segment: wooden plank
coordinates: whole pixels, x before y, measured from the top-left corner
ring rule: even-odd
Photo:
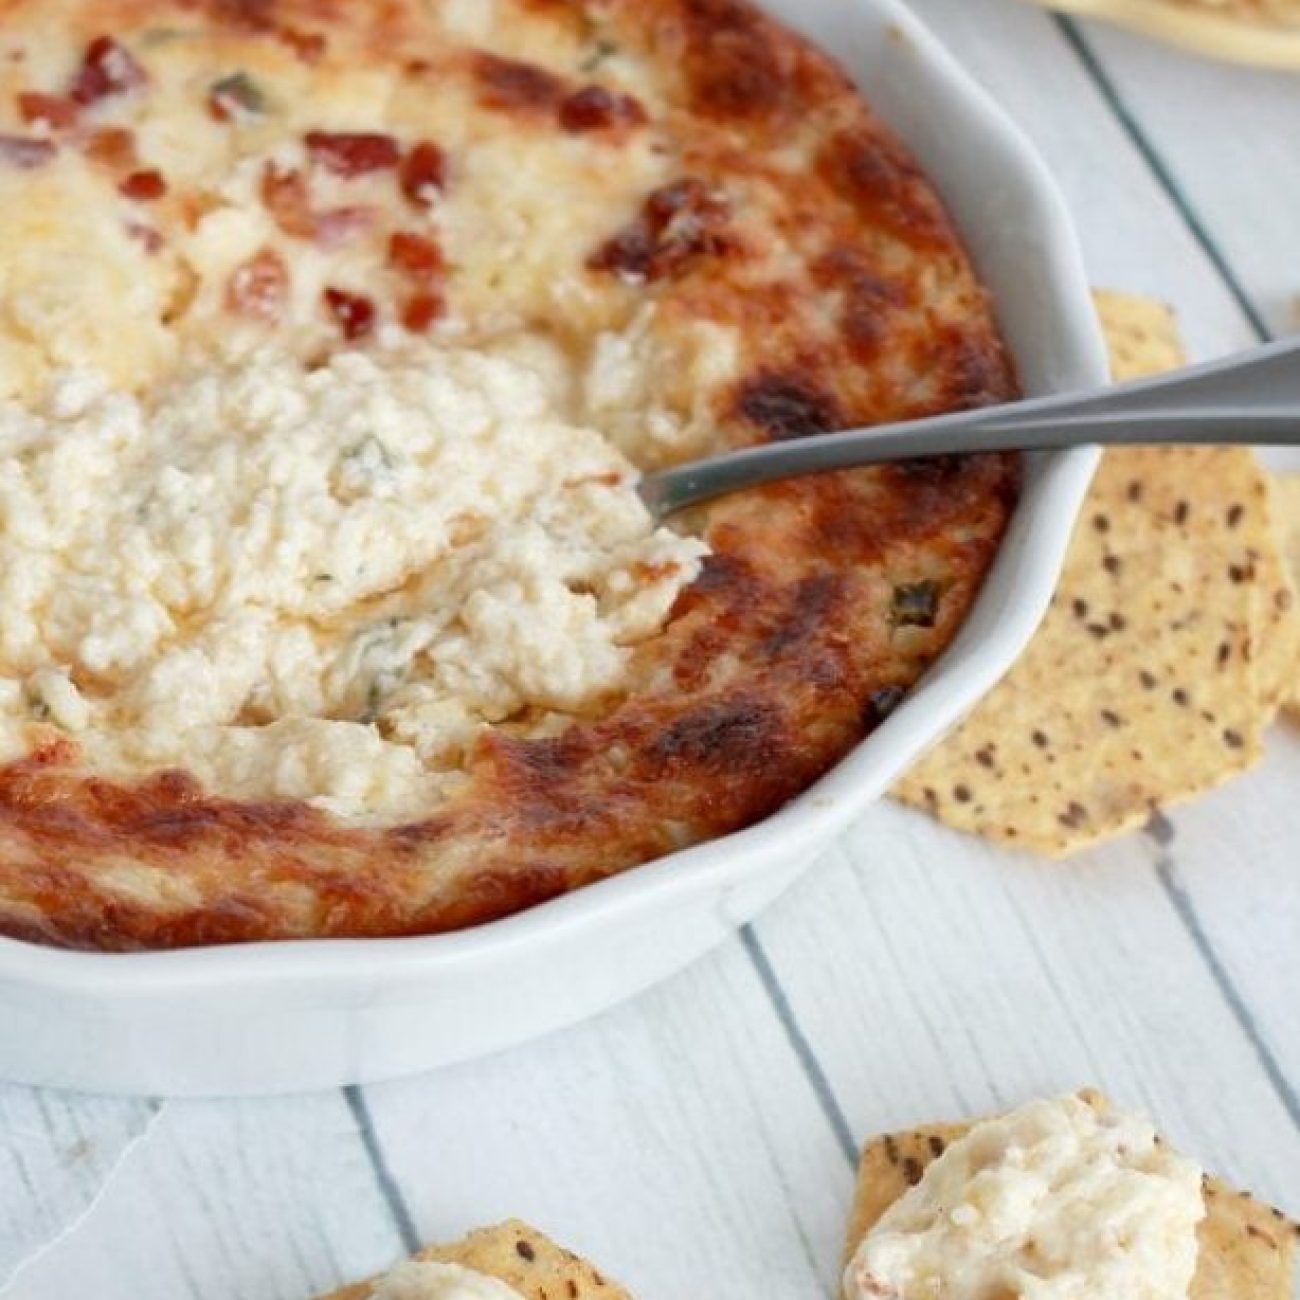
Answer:
[[[1060,183],[1081,235],[1089,271],[1097,285],[1154,295],[1176,304],[1184,323],[1192,356],[1207,357],[1234,350],[1254,340],[1249,325],[1185,223],[1049,14],[1016,0],[913,0],[913,7],[1028,134]]]
[[[929,1120],[973,1116],[1027,1099],[1092,1084],[1152,1112],[1169,1135],[1213,1169],[1300,1211],[1293,1174],[1300,1163],[1300,1132],[1261,1066],[1253,1044],[1149,864],[1143,842],[1136,837],[1067,865],[1049,865],[1001,852],[936,826],[919,814],[883,805],[859,823],[842,847],[758,926],[758,934],[854,1131],[860,1137]]]
[[[302,1300],[379,1266],[401,1251],[396,1229],[346,1101],[338,1092],[316,1096],[255,1101],[165,1103],[146,1134],[110,1172],[91,1208],[49,1249],[30,1258],[0,1293],[6,1300],[81,1300],[91,1279],[96,1300]]]
[[[145,1129],[154,1111],[148,1102],[90,1098],[0,1085],[0,1284],[9,1276],[23,1258],[52,1238],[85,1209],[121,1154]]]
[[[689,1296],[742,1296],[774,1300],[830,1295],[851,1182],[851,1168],[743,949],[736,943],[631,1005],[542,1042],[428,1078],[365,1089],[378,1137],[423,1238],[446,1240],[477,1224],[519,1215],[589,1256],[644,1300],[677,1300]]]
[[[1211,947],[1222,977],[1242,1000],[1244,1012],[1258,1038],[1263,1063],[1281,1078],[1295,1121],[1300,1124],[1300,948],[1300,836],[1297,825],[1296,797],[1300,787],[1300,727],[1288,723],[1273,731],[1265,764],[1241,781],[1173,814],[1174,839],[1167,844],[1148,843],[1148,856],[1160,864],[1181,904],[1191,910],[1192,922]],[[1293,1174],[1290,1196],[1299,1199]]]
[[[1297,124],[1300,120],[1300,75],[1268,72],[1207,61],[1095,23],[1081,26],[1093,51],[1171,178],[1231,268],[1232,273],[1276,334],[1300,329],[1300,263],[1296,260],[1300,244],[1300,151],[1296,147]]]

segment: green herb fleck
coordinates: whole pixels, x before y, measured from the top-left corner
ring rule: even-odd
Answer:
[[[211,96],[213,101],[224,106],[232,104],[244,112],[255,115],[263,115],[266,111],[267,105],[266,96],[259,86],[245,73],[241,71],[227,76],[214,83],[211,89]]]
[[[939,603],[939,585],[933,581],[924,581],[916,583],[899,585],[894,588],[891,609],[891,618],[894,627],[915,627],[930,628],[935,625]]]
[[[156,27],[148,30],[141,36],[140,43],[143,48],[152,48],[172,43],[191,34],[174,27]]]
[[[48,721],[52,716],[52,710],[40,692],[30,686],[25,693],[26,702],[34,719],[38,721]]]
[[[395,465],[394,457],[385,444],[375,436],[371,435],[342,452],[342,459],[345,464],[366,473],[372,473],[379,469],[391,471]]]
[[[598,70],[604,62],[618,53],[618,46],[604,38],[596,38],[592,49],[580,65],[580,71],[585,74],[590,74]]]

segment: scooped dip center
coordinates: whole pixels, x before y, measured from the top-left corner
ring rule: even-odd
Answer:
[[[510,356],[412,343],[399,349],[340,354],[316,371],[278,356],[183,376],[145,400],[83,378],[62,380],[41,409],[0,408],[0,762],[28,752],[36,729],[54,727],[101,771],[126,774],[185,767],[215,793],[241,798],[307,798],[337,813],[392,817],[425,810],[452,787],[478,734],[494,724],[540,735],[618,692],[634,646],[659,632],[678,593],[697,575],[704,544],[654,525],[635,493],[636,470],[608,440],[562,415],[555,368],[526,351]]]

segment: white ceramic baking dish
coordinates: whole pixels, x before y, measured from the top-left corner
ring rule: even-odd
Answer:
[[[9,1080],[98,1091],[167,1094],[237,1094],[296,1090],[395,1077],[487,1053],[594,1014],[673,973],[735,932],[804,872],[838,832],[991,687],[1015,659],[1046,608],[1096,457],[1090,449],[1032,460],[1021,506],[986,589],[956,644],[899,711],[820,783],[760,826],[684,852],[506,920],[457,934],[413,939],[282,943],[138,955],[73,954],[0,939],[0,1075]],[[1070,221],[1050,177],[1023,137],[897,0],[769,0],[769,9],[837,53],[887,120],[905,137],[945,195],[993,292],[1027,391],[1044,393],[1105,382],[1105,359]]]

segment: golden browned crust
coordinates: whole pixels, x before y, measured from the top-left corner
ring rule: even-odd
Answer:
[[[694,519],[715,551],[699,581],[681,597],[667,632],[639,653],[627,698],[551,739],[517,739],[503,728],[481,741],[465,789],[427,821],[391,829],[352,828],[306,806],[240,804],[208,796],[183,774],[165,773],[130,788],[85,773],[70,742],[56,738],[0,774],[0,932],[55,945],[122,950],[298,937],[399,935],[456,929],[503,916],[674,850],[743,827],[771,813],[832,766],[897,704],[957,631],[997,550],[1017,494],[1016,459],[970,456],[787,483],[718,503]],[[725,441],[738,444],[1005,400],[1015,383],[985,297],[935,192],[830,61],[741,0],[514,0],[531,18],[578,26],[599,10],[604,28],[656,60],[666,117],[685,144],[683,176],[590,250],[586,274],[600,295],[627,310],[653,298],[661,328],[704,319],[740,328],[744,373],[714,411]],[[416,0],[170,0],[115,0],[72,6],[87,37],[109,30],[129,46],[132,32],[171,8],[251,41],[287,39],[319,59],[361,46],[426,76]],[[557,108],[588,87],[497,59],[473,70],[495,111],[516,116],[521,130],[564,130]],[[618,130],[635,130],[638,108],[613,109]],[[0,21],[32,0],[0,0]],[[137,867],[124,890],[121,865]]]

